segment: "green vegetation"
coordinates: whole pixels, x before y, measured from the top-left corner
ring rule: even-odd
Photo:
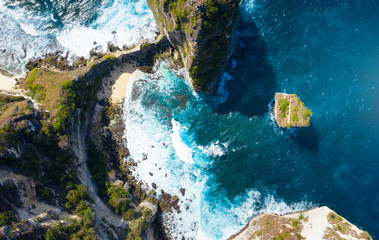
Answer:
[[[292,122],[294,122],[297,126],[299,122],[298,110],[298,107],[294,106],[292,110],[291,117]]]
[[[4,95],[0,95],[0,107],[1,107],[9,103],[17,102],[19,101],[23,101],[25,98],[21,96],[12,96]]]
[[[11,167],[22,169],[22,173],[41,182],[42,185],[51,187],[54,186],[64,189],[68,186],[72,186],[75,178],[75,172],[71,169],[72,163],[72,158],[68,152],[59,147],[60,142],[60,137],[49,131],[49,125],[45,119],[40,119],[41,129],[37,128],[35,132],[29,130],[25,124],[19,123],[23,125],[17,125],[11,128],[6,125],[0,129],[0,145],[7,149],[22,144],[23,150],[20,158],[16,158],[13,155],[8,158],[0,158],[0,164],[4,164]],[[41,197],[46,199],[49,198],[47,189],[42,191],[37,191],[37,193],[41,193]],[[15,115],[14,118],[25,115]],[[33,122],[37,121],[31,117],[30,118]],[[44,174],[40,174],[43,168]],[[45,159],[42,161],[41,156]]]
[[[150,47],[150,43],[145,43],[141,45],[141,50],[146,50]]]
[[[11,224],[12,221],[17,221],[17,219],[15,217],[14,213],[11,212],[11,211],[7,211],[5,212],[1,212],[0,215],[0,227],[4,227],[3,226]]]
[[[129,208],[130,201],[127,199],[128,195],[127,191],[120,185],[113,185],[109,183],[107,183],[107,192],[108,202],[112,207],[116,213],[122,216],[124,216]]]
[[[16,185],[12,182],[14,181],[6,181],[2,183],[0,183],[0,227],[11,224],[11,223],[15,223],[19,222],[19,219],[16,214],[16,210],[12,207],[14,206],[19,208],[22,204],[19,198],[19,194]]]
[[[307,108],[306,109],[304,113],[303,111],[303,116],[305,120],[306,118],[308,121],[313,114],[311,110]]]
[[[80,228],[80,226],[78,223],[68,224],[70,225],[65,225],[61,223],[55,224],[52,228],[48,229],[45,235],[45,239],[48,240],[54,240],[73,239],[83,239],[76,235],[76,234]]]
[[[285,98],[279,100],[279,108],[281,117],[284,118],[287,116],[289,109],[289,101]]]
[[[43,101],[44,100],[46,96],[46,92],[44,88],[41,84],[36,84],[35,81],[35,76],[38,69],[36,68],[29,73],[29,76],[26,81],[25,88],[28,90],[30,90],[30,94],[32,98],[34,98],[39,101]]]
[[[277,237],[274,237],[273,240],[284,240],[284,237],[280,234],[278,234]]]
[[[27,103],[24,98],[25,97],[17,96],[0,95],[0,125],[2,125],[8,121],[6,120],[8,120],[18,115],[27,114],[28,114],[32,113],[32,109]],[[1,148],[6,145],[4,145],[0,144],[0,151],[1,153]]]
[[[324,239],[342,239],[339,234],[340,233],[348,235],[349,235],[353,232],[352,226],[349,222],[345,221],[342,217],[338,215],[333,213],[329,213],[327,217],[329,223],[332,224],[333,228],[328,228],[325,235],[324,234]],[[372,239],[368,232],[365,231],[360,234],[357,238],[362,239],[368,239],[368,240]]]
[[[64,239],[83,239],[90,240],[95,239],[95,225],[93,211],[89,203],[90,198],[89,197],[87,189],[82,185],[77,185],[76,189],[70,190],[66,197],[68,201],[66,202],[65,207],[70,210],[71,210],[80,217],[80,221],[72,220],[70,224],[66,225],[59,223],[47,230],[45,235],[45,239],[53,240]]]
[[[193,86],[198,90],[206,92],[211,92],[211,83],[219,77],[225,64],[226,64],[232,41],[231,37],[234,25],[237,9],[241,0],[212,0],[192,2],[188,0],[165,0],[161,1],[155,0],[148,0],[148,4],[153,11],[155,19],[166,29],[161,32],[176,32],[180,31],[187,36],[185,40],[173,44],[179,49],[193,81]],[[188,42],[196,42],[196,49],[189,48]],[[166,17],[168,13],[171,17]]]
[[[129,232],[127,240],[130,240],[141,239],[143,238],[141,238],[146,229],[147,225],[147,223],[145,219],[143,218],[139,218],[131,221],[129,226],[130,232]]]
[[[108,178],[107,169],[107,156],[101,151],[95,145],[89,137],[86,141],[88,154],[88,166],[92,176],[92,178],[96,184],[98,189],[98,194],[103,197],[107,195],[107,190],[106,183]]]
[[[299,220],[294,219],[290,219],[291,225],[296,229],[298,229],[299,225],[298,227],[299,223]]]

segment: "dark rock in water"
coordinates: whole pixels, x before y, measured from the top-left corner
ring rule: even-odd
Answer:
[[[149,172],[149,175],[152,176],[153,176],[153,173]]]
[[[6,51],[6,49],[4,49],[3,48],[2,53],[5,53]]]
[[[147,160],[147,158],[148,154],[144,153],[142,155],[142,160]]]
[[[155,189],[157,188],[157,185],[154,183],[152,183],[152,188]]]
[[[121,50],[118,46],[114,46],[113,44],[108,44],[108,51],[111,52],[115,52]]]
[[[96,45],[98,43],[95,41],[94,40],[93,45]]]
[[[185,196],[185,189],[184,188],[180,188],[180,191],[183,196]]]
[[[111,34],[116,34],[116,31],[112,31]]]

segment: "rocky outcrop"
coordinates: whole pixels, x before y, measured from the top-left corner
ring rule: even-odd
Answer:
[[[245,228],[239,233],[228,239],[231,240],[240,240],[263,239],[310,239],[314,240],[323,239],[344,239],[355,240],[372,239],[369,233],[362,231],[342,217],[337,214],[332,210],[325,206],[319,208],[280,216],[273,214],[263,214],[253,218]]]
[[[196,90],[209,93],[214,92],[218,84],[218,80],[235,48],[236,43],[235,39],[234,26],[236,21],[237,9],[241,0],[200,0],[196,1],[192,0],[148,0],[149,6],[152,10],[157,23],[160,29],[167,37],[174,47],[176,47],[179,51],[186,69],[187,77],[192,85]]]
[[[274,108],[275,118],[276,121],[281,128],[302,127],[308,127],[310,124],[310,118],[312,114],[311,110],[305,107],[303,101],[302,103],[296,94],[275,93],[275,104]]]

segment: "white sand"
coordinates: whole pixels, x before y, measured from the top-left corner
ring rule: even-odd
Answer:
[[[133,73],[137,70],[136,63],[127,63],[123,64],[114,70],[108,78],[104,81],[103,86],[103,90],[98,93],[98,98],[101,99],[105,99],[110,98],[113,104],[114,103],[119,103],[125,98],[126,94],[127,87],[129,80]]]
[[[17,81],[13,78],[5,76],[0,73],[0,90],[10,91],[14,89],[16,82]]]
[[[133,63],[131,64],[126,64],[121,68],[120,68],[118,72],[114,73],[112,73],[111,77],[114,77],[115,81],[112,87],[112,92],[111,96],[112,102],[116,103],[121,101],[121,100],[125,98],[126,94],[126,91],[129,80],[132,75],[137,69]]]

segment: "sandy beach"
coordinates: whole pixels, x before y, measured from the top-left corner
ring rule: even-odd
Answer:
[[[109,98],[112,102],[113,103],[118,103],[124,99],[126,95],[126,91],[129,80],[132,75],[137,69],[136,65],[133,61],[132,63],[127,63],[123,64],[114,70],[111,74],[105,81],[104,87],[102,91],[100,91],[98,97],[101,98],[105,99],[109,97]]]
[[[15,79],[10,77],[5,76],[0,73],[0,90],[10,91],[13,90],[16,83]]]

